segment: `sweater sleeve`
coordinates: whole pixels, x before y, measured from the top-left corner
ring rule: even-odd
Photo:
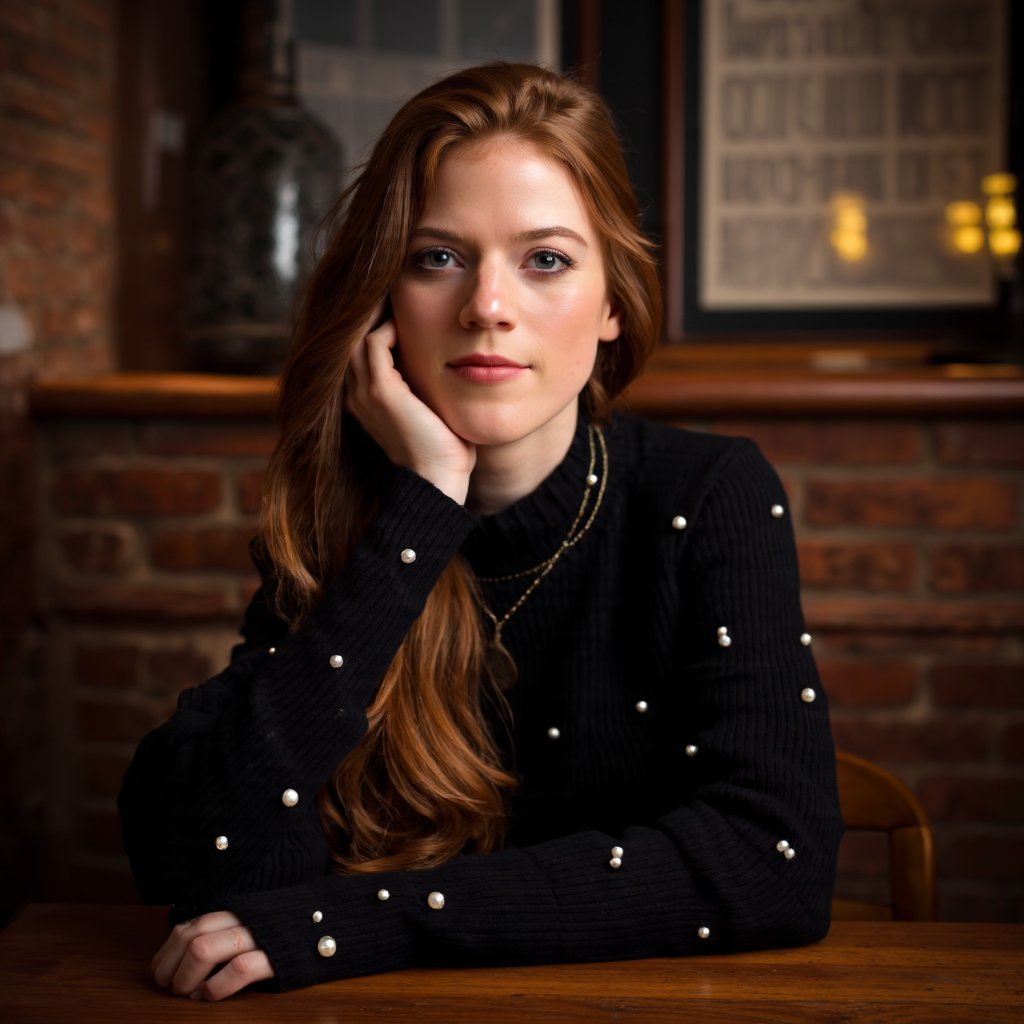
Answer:
[[[277,891],[231,896],[224,904],[245,922],[270,958],[282,988],[420,964],[516,964],[604,960],[731,951],[814,942],[827,932],[837,844],[841,835],[827,707],[804,630],[789,509],[779,479],[751,443],[730,444],[700,486],[672,507],[689,521],[677,551],[680,587],[679,620],[680,737],[669,786],[678,794],[677,804],[653,820],[635,822],[615,835],[595,831],[575,833],[525,848],[462,857],[427,871],[326,877]],[[327,935],[334,940],[332,957],[322,956],[317,945]]]
[[[472,528],[474,517],[427,482],[407,470],[397,470],[391,492],[378,517],[340,577],[329,586],[316,610],[292,637],[256,597],[247,615],[243,641],[226,670],[201,686],[184,692],[171,719],[142,740],[123,782],[119,802],[124,842],[140,891],[147,902],[176,904],[177,917],[216,907],[227,893],[292,884],[324,874],[328,857],[313,797],[366,730],[365,710],[373,700],[379,681],[439,576]]]

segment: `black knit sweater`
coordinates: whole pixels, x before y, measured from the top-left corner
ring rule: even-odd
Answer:
[[[437,869],[350,876],[331,875],[314,796],[363,733],[378,682],[444,566],[461,549],[481,577],[505,576],[541,562],[560,545],[580,505],[588,463],[587,429],[582,419],[567,458],[535,492],[497,515],[476,518],[418,476],[401,469],[374,526],[308,621],[291,637],[256,596],[229,668],[202,686],[184,692],[173,718],[142,741],[119,797],[127,851],[145,900],[173,904],[172,920],[212,909],[231,909],[252,931],[285,988],[418,964],[526,964],[720,952],[812,942],[827,932],[837,844],[841,835],[827,707],[804,630],[789,508],[777,477],[751,442],[671,429],[619,415],[605,431],[609,454],[607,488],[596,520],[504,627],[504,639],[520,670],[510,697],[514,724],[514,767],[521,779],[503,851],[461,856]],[[485,584],[485,596],[500,617],[530,580]],[[330,934],[337,954],[321,957],[317,942]]]

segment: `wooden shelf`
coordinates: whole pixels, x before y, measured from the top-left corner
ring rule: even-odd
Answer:
[[[1024,414],[1024,370],[1015,366],[952,365],[879,371],[831,372],[794,367],[736,365],[725,367],[681,364],[678,359],[658,358],[624,396],[622,404],[635,411],[658,419],[718,416],[905,416],[928,415],[971,416],[1008,416]],[[269,377],[234,377],[203,374],[123,374],[38,381],[30,391],[30,409],[38,417],[271,417],[275,412],[277,380]]]

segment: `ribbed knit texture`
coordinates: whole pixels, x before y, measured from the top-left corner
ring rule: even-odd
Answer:
[[[779,480],[752,443],[664,427],[621,415],[606,429],[609,481],[597,519],[505,626],[503,636],[520,669],[510,700],[515,728],[507,755],[521,779],[503,852],[464,856],[431,871],[331,876],[313,797],[362,734],[375,687],[445,564],[460,548],[481,577],[503,576],[537,564],[556,551],[580,505],[588,463],[587,426],[581,422],[567,457],[538,490],[498,515],[476,519],[423,480],[402,469],[369,535],[306,625],[290,638],[257,597],[230,668],[208,683],[183,694],[173,719],[142,741],[120,797],[126,844],[143,895],[150,902],[174,902],[173,920],[218,907],[236,912],[269,955],[282,988],[419,964],[519,964],[717,952],[812,942],[827,932],[837,844],[841,834],[827,706],[804,633],[789,508]],[[484,585],[485,596],[499,619],[529,584],[526,578]],[[336,956],[320,958],[316,941],[325,934],[337,940]],[[294,809],[280,802],[287,787],[301,796]],[[442,911],[426,903],[434,890],[446,897]],[[610,865],[614,845],[624,849],[619,869]],[[776,846],[783,839],[797,852],[789,859]],[[399,558],[405,547],[417,551],[412,565]],[[328,665],[335,652],[345,658],[340,670]],[[215,849],[217,835],[228,836],[228,850]]]

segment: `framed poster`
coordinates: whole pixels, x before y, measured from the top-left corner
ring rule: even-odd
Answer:
[[[995,186],[1013,203],[1010,130],[1012,13],[1006,0],[699,0],[668,2],[665,7],[670,48],[666,78],[667,144],[667,262],[670,334],[775,332],[892,331],[975,327],[998,308],[997,278],[984,207]]]

